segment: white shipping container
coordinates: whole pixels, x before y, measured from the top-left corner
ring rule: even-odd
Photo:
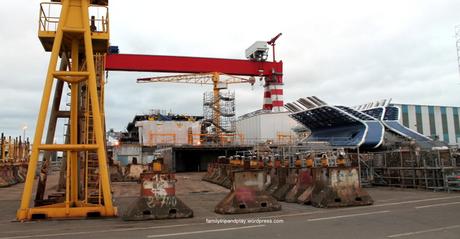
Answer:
[[[295,134],[292,129],[299,125],[296,121],[289,117],[289,112],[273,112],[269,113],[264,113],[258,114],[251,116],[245,117],[236,121],[236,129],[238,134],[242,134],[245,138],[245,142],[250,144],[255,143],[270,141],[278,143],[285,143],[292,142],[295,138]]]

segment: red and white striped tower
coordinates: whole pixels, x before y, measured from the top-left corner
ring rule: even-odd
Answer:
[[[281,112],[283,108],[284,104],[283,97],[283,92],[282,83],[271,83],[269,86],[271,96],[272,110],[274,112]]]
[[[273,106],[272,104],[271,91],[268,84],[265,84],[264,89],[263,110],[269,110],[271,111]]]

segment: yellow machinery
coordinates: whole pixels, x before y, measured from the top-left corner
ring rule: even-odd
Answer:
[[[117,210],[113,205],[106,156],[104,137],[101,85],[97,83],[97,77],[100,77],[101,60],[109,45],[109,33],[108,14],[99,18],[90,15],[90,8],[97,7],[104,9],[107,14],[108,0],[54,0],[50,3],[42,3],[40,16],[39,37],[46,51],[51,51],[51,55],[38,117],[30,161],[20,207],[17,213],[17,220],[28,220],[38,218],[58,218],[104,216],[116,216]],[[66,156],[66,185],[65,198],[63,202],[50,204],[45,206],[31,207],[32,190],[40,152],[45,152],[62,151]],[[64,144],[55,144],[51,142],[42,143],[43,133],[53,85],[55,78],[58,84],[64,82],[70,85],[71,89],[70,93],[69,134],[69,141]],[[52,7],[58,7],[60,11],[60,16],[44,16],[45,10]],[[68,66],[56,70],[59,56],[64,56]],[[98,201],[90,204],[90,197],[94,195],[94,186],[89,185],[91,181],[96,185]],[[96,179],[92,178],[89,169],[93,170],[96,166],[98,174]],[[85,179],[80,179],[83,174]],[[85,167],[81,167],[83,161]]]
[[[217,137],[222,144],[226,135],[222,131],[221,122],[220,91],[222,89],[226,89],[229,84],[248,83],[254,86],[255,80],[253,77],[249,79],[244,78],[225,74],[217,72],[211,72],[213,73],[190,74],[177,75],[169,76],[164,76],[138,79],[136,83],[152,83],[157,82],[180,83],[196,84],[205,85],[213,85],[213,97],[214,101],[213,110],[214,112],[212,121],[215,126]],[[221,76],[225,76],[226,78],[221,78]]]

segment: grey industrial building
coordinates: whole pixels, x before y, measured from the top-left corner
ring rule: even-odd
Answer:
[[[450,145],[455,145],[460,146],[460,107],[446,106],[423,105],[391,103],[392,105],[401,108],[401,113],[400,122],[405,126],[434,139],[436,138],[442,141],[446,142]]]

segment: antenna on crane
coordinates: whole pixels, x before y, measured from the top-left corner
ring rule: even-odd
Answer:
[[[278,34],[269,41],[266,43],[272,46],[273,62],[275,62],[275,50],[276,40],[283,34],[281,33]]]

